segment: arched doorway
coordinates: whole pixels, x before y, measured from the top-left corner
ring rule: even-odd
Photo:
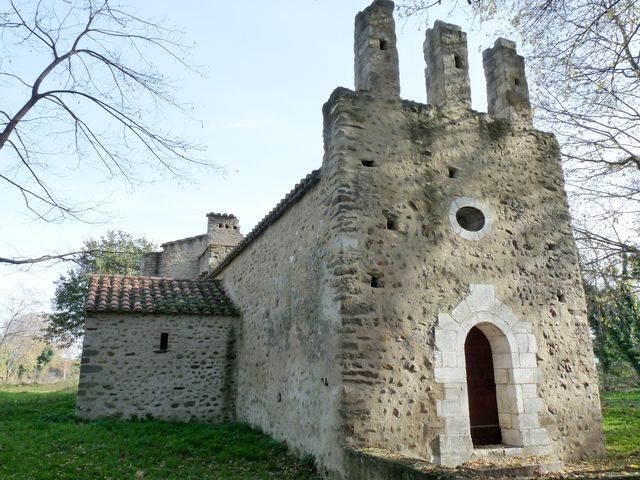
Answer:
[[[501,432],[499,422],[495,379],[491,345],[483,332],[477,327],[472,327],[465,340],[465,356],[471,436],[474,446],[497,444],[502,443]]]

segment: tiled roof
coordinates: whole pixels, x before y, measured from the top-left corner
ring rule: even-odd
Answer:
[[[244,238],[223,260],[217,267],[210,272],[204,274],[199,278],[204,279],[213,278],[222,270],[246,247],[283,214],[294,204],[302,198],[311,187],[317,183],[320,178],[321,169],[316,169],[311,172],[296,185],[256,226],[252,231],[247,234]]]
[[[91,275],[84,307],[85,311],[91,312],[138,313],[155,313],[197,315],[218,316],[239,316],[238,312],[226,295],[220,281],[208,279],[200,280],[180,280],[171,278],[105,275]]]
[[[234,214],[218,213],[214,212],[210,212],[206,214],[207,217],[210,216],[218,217],[223,218],[233,219],[237,219],[237,218]]]

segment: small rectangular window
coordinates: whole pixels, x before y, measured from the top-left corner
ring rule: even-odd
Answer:
[[[160,351],[166,351],[168,350],[168,346],[169,334],[167,333],[161,333],[160,340]]]

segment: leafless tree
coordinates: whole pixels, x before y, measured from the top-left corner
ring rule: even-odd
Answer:
[[[56,180],[71,170],[92,171],[97,169],[107,178],[118,177],[128,182],[139,181],[140,167],[148,166],[156,171],[161,168],[173,175],[183,176],[185,167],[196,165],[213,166],[197,157],[198,146],[154,125],[161,122],[165,108],[187,112],[174,98],[175,84],[155,66],[157,61],[167,61],[184,68],[191,68],[185,61],[185,48],[179,42],[179,33],[127,12],[112,0],[8,0],[0,17],[0,181],[20,195],[28,209],[41,219],[51,221],[83,216],[89,205],[66,200]]]
[[[31,320],[33,315],[39,316],[41,314],[35,313],[41,307],[40,302],[36,300],[37,296],[28,291],[23,291],[14,296],[8,295],[2,295],[3,299],[0,308],[0,348],[13,337],[18,337],[22,336],[31,337],[44,333],[44,321],[35,322]]]
[[[19,367],[26,368],[25,373],[33,367],[37,356],[45,344],[44,340],[45,316],[38,312],[41,306],[35,293],[23,290],[11,295],[2,294],[0,306],[0,370],[3,374],[1,379],[5,384],[12,378],[19,376]]]

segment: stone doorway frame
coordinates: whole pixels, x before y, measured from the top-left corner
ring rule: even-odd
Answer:
[[[519,320],[505,304],[495,297],[494,285],[470,284],[470,294],[449,314],[440,312],[435,330],[435,382],[443,385],[444,398],[436,401],[437,415],[443,419],[444,430],[439,436],[439,452],[434,452],[434,462],[449,466],[459,465],[470,458],[474,451],[470,433],[469,409],[464,350],[464,344],[469,330],[475,325],[485,334],[491,345],[500,425],[503,444],[510,447],[510,454],[527,455],[544,455],[551,452],[550,440],[546,429],[540,427],[538,413],[543,409],[543,402],[536,391],[541,378],[536,358],[537,344],[531,321]]]

